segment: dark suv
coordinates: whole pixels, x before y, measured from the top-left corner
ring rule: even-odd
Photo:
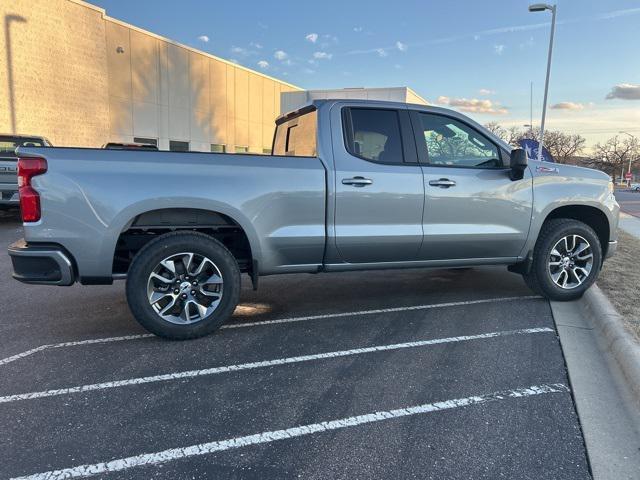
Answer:
[[[45,137],[26,135],[4,135],[0,134],[0,207],[15,206],[19,205],[17,174],[17,159],[15,151],[17,147],[47,147],[52,145]]]

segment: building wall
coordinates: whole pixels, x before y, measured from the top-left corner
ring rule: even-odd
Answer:
[[[338,89],[316,90],[296,91],[286,92],[281,95],[281,111],[286,112],[294,110],[313,100],[320,99],[358,99],[373,100],[390,101],[402,103],[410,103],[428,105],[427,101],[421,97],[408,87],[389,87],[387,88],[350,88]]]
[[[0,66],[0,104],[10,107],[0,109],[0,132],[46,135],[55,145],[96,147],[110,141],[130,142],[139,137],[157,139],[161,149],[168,149],[170,140],[190,142],[190,150],[210,151],[212,144],[225,145],[232,153],[237,145],[257,153],[270,148],[275,117],[280,113],[280,93],[300,90],[296,87],[188,47],[176,43],[106,16],[104,10],[78,0],[14,0],[0,3],[0,16],[3,31],[0,37],[0,52],[5,51],[4,67]]]

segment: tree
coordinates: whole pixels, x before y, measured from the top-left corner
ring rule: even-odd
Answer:
[[[640,161],[640,143],[637,137],[630,137],[622,139],[617,135],[602,143],[597,143],[594,147],[594,154],[586,161],[590,166],[597,168],[607,173],[616,181],[617,175],[627,171],[629,163],[637,165]]]
[[[580,154],[584,149],[586,141],[580,134],[566,134],[560,131],[552,130],[545,130],[543,145],[558,163],[567,163],[574,157]],[[504,141],[515,147],[519,146],[519,142],[524,139],[532,139],[539,142],[540,134],[540,129],[536,128],[524,130],[514,126],[506,129],[496,122],[490,122],[484,126]]]

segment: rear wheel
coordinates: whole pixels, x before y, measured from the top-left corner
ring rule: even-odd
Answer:
[[[602,251],[599,239],[595,232],[587,225],[579,221],[571,219],[554,219],[545,223],[534,248],[533,261],[530,271],[523,275],[526,283],[534,291],[551,300],[566,301],[580,298],[589,287],[595,282],[602,263]]]
[[[137,321],[146,329],[159,336],[172,339],[185,339],[201,337],[215,331],[231,316],[239,300],[240,284],[240,272],[235,258],[220,242],[204,234],[193,232],[173,232],[158,237],[144,246],[133,260],[127,276],[127,299],[131,310]]]

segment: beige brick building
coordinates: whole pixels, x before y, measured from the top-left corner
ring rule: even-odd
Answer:
[[[143,139],[156,141],[160,149],[188,149],[198,151],[237,151],[262,152],[271,148],[274,118],[280,113],[280,93],[301,90],[294,86],[164,38],[107,16],[104,10],[80,0],[7,0],[0,2],[0,18],[2,25],[0,36],[0,132],[48,136],[54,145],[98,147],[109,141],[129,142]]]

